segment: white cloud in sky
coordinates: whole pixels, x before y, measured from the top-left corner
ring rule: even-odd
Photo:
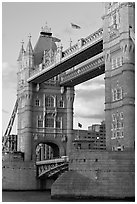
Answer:
[[[84,83],[77,86],[76,87],[75,93],[74,108],[74,128],[77,128],[77,123],[80,121],[83,125],[83,129],[87,129],[92,123],[100,123],[104,118],[105,117],[104,110],[105,92],[104,75],[102,75],[94,79],[88,81]]]

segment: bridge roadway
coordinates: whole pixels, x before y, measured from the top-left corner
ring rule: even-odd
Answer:
[[[66,51],[62,52],[62,57],[59,62],[54,61],[52,64],[45,65],[44,69],[41,70],[38,68],[33,72],[30,74],[30,76],[27,81],[30,82],[37,83],[41,83],[50,79],[68,70],[77,65],[82,63],[87,60],[90,59],[92,60],[93,57],[101,53],[103,53],[103,30],[102,28],[97,31],[86,38],[85,39],[81,39],[81,42],[79,42],[73,46],[67,49]],[[96,73],[97,74],[93,73],[96,75],[100,75],[100,72]],[[83,77],[86,81],[88,79],[84,77]],[[86,70],[85,75],[87,75],[87,71]],[[101,73],[104,73],[104,71],[101,71]],[[63,81],[61,83],[63,86]]]
[[[88,80],[98,76],[104,73],[105,73],[105,65],[103,52],[101,52],[101,53],[81,63],[73,68],[73,70],[71,70],[67,73],[63,73],[61,77],[61,80],[60,85],[63,86],[74,86],[84,82]]]
[[[36,162],[37,170],[37,178],[41,178],[39,177],[45,176],[49,178],[50,177],[54,176],[56,174],[60,174],[60,173],[68,170],[68,164],[69,160],[67,156],[65,156],[65,157],[53,159],[48,160],[38,161]]]

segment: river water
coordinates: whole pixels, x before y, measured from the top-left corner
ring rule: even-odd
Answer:
[[[60,199],[51,199],[50,192],[51,191],[3,191],[2,194],[2,202],[101,202],[108,201],[106,202],[119,201],[135,201],[130,199],[122,200],[122,199],[117,200],[101,199],[96,198],[92,199],[93,198],[89,199],[66,199],[68,198]]]

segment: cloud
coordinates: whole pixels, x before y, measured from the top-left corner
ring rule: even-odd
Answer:
[[[2,112],[8,114],[9,112],[7,110],[3,109],[2,108]]]
[[[16,65],[12,65],[7,62],[3,62],[2,65],[2,84],[3,88],[12,88],[16,89],[17,79],[17,67]]]
[[[85,123],[85,127],[88,126],[88,125],[90,121],[95,122],[104,120],[105,116],[104,108],[105,96],[105,90],[104,77],[102,74],[102,76],[86,82],[77,86],[75,91],[74,110],[74,115],[75,121],[81,121],[84,125]]]
[[[105,91],[104,93],[104,88],[99,88],[101,89],[95,89],[91,90],[93,89],[89,90],[91,89],[83,90],[78,90],[76,93],[77,98],[78,96],[78,100],[85,101],[88,103],[89,102],[95,100],[100,100],[100,98],[104,97]]]
[[[91,89],[89,90],[96,89],[105,88],[104,75],[104,74],[101,75],[91,80],[89,80],[77,86],[76,85],[76,90],[80,90],[78,89],[82,90],[80,89],[84,90]]]
[[[103,120],[105,116],[105,113],[103,112],[99,114],[95,114],[91,113],[90,112],[86,114],[81,114],[80,112],[74,117],[78,118],[78,117],[86,119],[98,119]]]

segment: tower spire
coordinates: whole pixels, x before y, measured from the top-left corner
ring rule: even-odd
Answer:
[[[33,54],[33,50],[31,42],[31,37],[32,37],[30,33],[29,33],[28,37],[29,39],[26,50],[26,54],[32,55]]]
[[[20,50],[18,60],[17,58],[18,61],[22,59],[22,55],[23,56],[25,52],[24,45],[24,41],[22,39],[21,44],[21,49]]]

